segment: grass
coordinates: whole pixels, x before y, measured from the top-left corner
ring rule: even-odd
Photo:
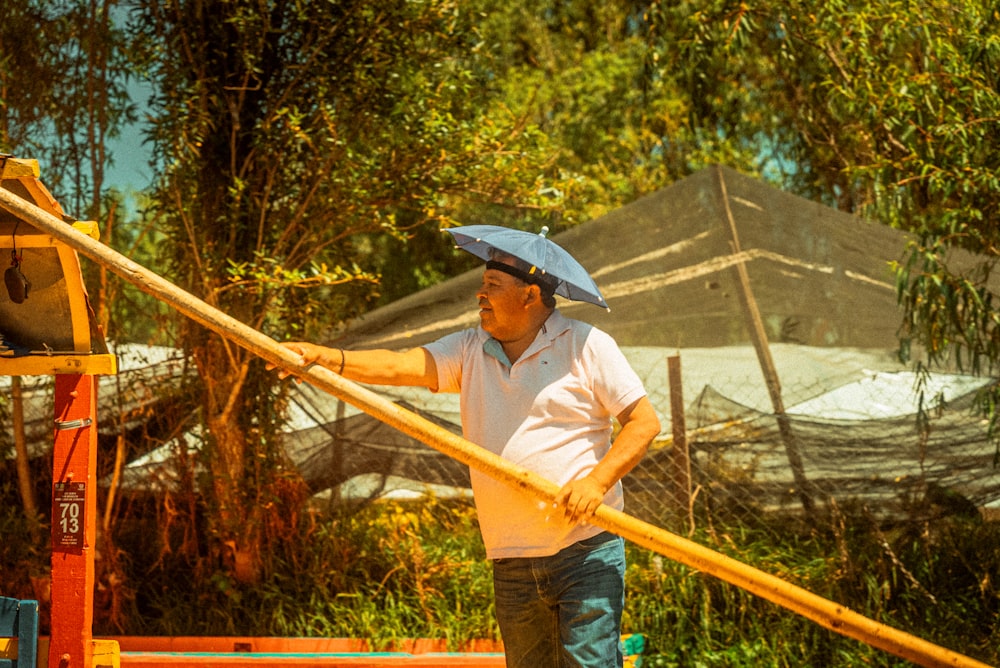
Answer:
[[[266,581],[254,587],[240,587],[222,571],[182,589],[171,585],[179,576],[167,569],[147,575],[142,587],[136,589],[132,601],[133,613],[123,633],[162,635],[237,635],[339,637],[364,637],[380,648],[398,639],[420,637],[445,637],[456,648],[467,639],[498,637],[493,618],[491,572],[478,536],[474,511],[466,504],[429,503],[404,505],[376,504],[355,513],[334,515],[314,524],[285,549],[285,559]]]
[[[349,512],[317,514],[271,556],[268,577],[255,586],[239,585],[202,549],[194,555],[179,548],[180,540],[140,519],[119,524],[115,570],[121,582],[117,620],[97,612],[96,634],[157,635],[245,635],[367,638],[379,649],[398,639],[420,637],[446,638],[454,651],[471,639],[499,637],[493,615],[491,573],[478,534],[474,510],[468,502],[374,503]],[[833,516],[806,524],[790,518],[761,517],[723,526],[705,517],[691,539],[896,628],[995,665],[1000,659],[1000,524],[948,518],[879,525],[863,513]],[[645,667],[715,667],[904,666],[907,662],[830,631],[743,590],[630,544],[624,631],[646,635]],[[18,541],[4,540],[1,583],[4,592],[22,588],[24,575],[38,570],[39,551],[13,548]],[[0,519],[6,535],[15,535],[23,529],[8,510]]]

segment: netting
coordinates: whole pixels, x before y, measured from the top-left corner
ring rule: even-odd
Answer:
[[[791,398],[784,419],[766,406],[768,399],[760,371],[752,369],[753,349],[727,349],[723,351],[691,351],[689,364],[711,365],[691,374],[675,397],[683,396],[684,438],[675,443],[665,356],[660,367],[663,380],[645,379],[665,429],[645,459],[625,479],[628,513],[655,524],[672,524],[701,507],[736,516],[772,511],[801,512],[804,496],[818,505],[833,499],[843,505],[864,502],[875,516],[913,512],[919,505],[929,512],[968,513],[1000,502],[1000,473],[994,465],[996,449],[974,407],[975,396],[989,379],[937,373],[918,385],[918,378],[885,354],[838,350],[836,372],[808,378],[800,373],[786,394]],[[324,394],[310,389],[297,390],[293,399],[299,427],[289,433],[289,450],[315,492],[334,488],[338,499],[405,497],[423,493],[441,495],[468,494],[468,475],[464,466]],[[382,391],[389,398],[460,433],[457,396],[396,388]],[[776,359],[793,365],[817,351],[786,344]],[[632,358],[650,358],[651,350],[626,350]],[[788,451],[792,450],[802,464],[798,480]],[[673,351],[684,370],[687,352]],[[700,384],[704,375],[713,376],[713,384]]]
[[[180,350],[170,348],[138,345],[120,345],[111,347],[118,360],[119,374],[99,377],[97,425],[100,433],[111,438],[120,431],[138,430],[138,433],[148,433],[143,427],[162,406],[162,400],[181,385],[184,374],[193,371]],[[53,445],[54,413],[54,384],[52,376],[19,376],[23,405],[24,437],[30,459],[38,459],[50,453]],[[144,443],[131,443],[133,452],[138,456],[161,445],[161,442]],[[9,395],[13,377],[0,377],[0,392]]]
[[[624,349],[634,366],[645,365],[644,381],[665,428],[643,461],[625,478],[627,512],[661,527],[686,525],[705,512],[739,518],[766,512],[801,512],[805,503],[864,504],[873,515],[881,517],[989,512],[1000,504],[1000,473],[995,464],[997,449],[975,407],[976,395],[991,379],[954,374],[932,374],[919,384],[919,378],[884,351],[823,349],[779,343],[773,351],[786,405],[784,418],[775,413],[752,347],[682,350]],[[441,497],[470,495],[468,468],[306,383],[291,387],[291,412],[286,431],[286,452],[312,491],[319,497],[334,502],[435,495]],[[107,434],[119,429],[113,415],[126,415],[126,425],[146,420],[156,395],[186,372],[182,359],[165,351],[128,352],[120,377],[103,379],[99,426]],[[199,447],[198,432],[189,432],[179,441],[134,445],[142,453],[127,466],[120,482],[127,491],[156,493],[189,477],[194,458],[177,456],[179,448]],[[457,395],[437,394],[418,388],[378,388],[388,398],[460,435]],[[25,384],[26,432],[34,456],[43,456],[52,431],[51,383],[38,381]],[[679,360],[681,387],[671,387],[666,363],[671,356]],[[676,440],[673,419],[683,414],[682,439]],[[798,479],[793,461],[801,461]]]

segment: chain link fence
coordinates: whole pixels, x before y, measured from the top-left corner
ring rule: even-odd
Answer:
[[[644,382],[663,423],[663,431],[644,460],[625,478],[627,512],[664,527],[692,526],[705,511],[739,519],[767,512],[801,513],[834,501],[841,505],[864,504],[876,517],[908,513],[987,513],[1000,499],[1000,475],[994,465],[996,449],[984,421],[975,412],[975,396],[991,379],[951,374],[933,374],[922,378],[896,362],[889,351],[839,350],[781,344],[772,348],[780,391],[773,395],[752,347],[667,351],[648,349],[625,349],[635,368],[644,369]],[[468,495],[468,476],[464,466],[322,393],[302,385],[295,391],[288,443],[293,458],[315,491],[334,499]],[[460,434],[458,397],[409,388],[377,388],[384,396]]]

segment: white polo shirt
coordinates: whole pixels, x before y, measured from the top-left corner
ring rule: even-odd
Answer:
[[[559,485],[585,476],[610,449],[614,417],[647,393],[613,339],[603,331],[554,311],[524,354],[511,366],[499,345],[481,327],[454,333],[425,346],[434,358],[438,372],[438,392],[460,392],[463,433],[465,438]],[[571,544],[599,533],[602,529],[585,524],[570,526],[552,506],[472,469],[471,478],[483,540],[489,559],[552,555]],[[606,494],[605,503],[619,510],[624,506],[620,481]]]

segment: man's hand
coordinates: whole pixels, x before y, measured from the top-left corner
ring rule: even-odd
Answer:
[[[320,360],[324,347],[307,342],[282,342],[282,346],[301,356],[301,365],[306,366],[316,363]],[[284,368],[279,368],[274,364],[269,362],[265,365],[267,370],[273,370],[278,368],[278,374],[281,379],[287,378],[292,372]]]
[[[590,477],[586,477],[569,482],[562,487],[556,495],[554,500],[556,505],[563,507],[565,519],[572,524],[577,524],[591,517],[603,502],[606,490],[604,490],[602,485]]]

